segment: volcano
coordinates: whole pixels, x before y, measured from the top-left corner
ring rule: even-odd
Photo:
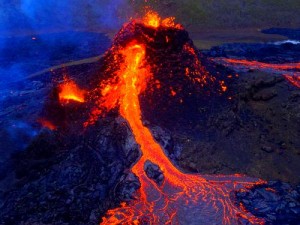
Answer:
[[[57,181],[64,184],[62,189],[52,191],[63,197],[67,191],[73,196],[84,195],[86,189],[91,189],[93,194],[84,196],[81,202],[71,198],[63,199],[69,208],[74,210],[87,221],[96,221],[101,218],[100,224],[266,224],[270,219],[247,209],[243,200],[236,197],[260,187],[268,194],[273,194],[275,189],[269,188],[266,181],[256,178],[251,178],[240,174],[228,175],[207,175],[187,173],[180,169],[175,160],[171,158],[168,149],[168,139],[163,130],[152,127],[153,121],[162,126],[168,126],[178,120],[194,122],[204,120],[197,112],[198,107],[214,102],[220,108],[225,104],[232,104],[230,85],[227,81],[232,70],[218,71],[216,65],[202,55],[195,47],[187,32],[182,25],[176,23],[174,18],[161,19],[157,13],[149,11],[143,19],[137,19],[125,24],[115,37],[112,45],[95,67],[96,73],[86,75],[82,74],[78,75],[59,74],[53,81],[54,87],[51,92],[41,115],[40,122],[46,129],[45,133],[39,136],[26,152],[17,156],[18,161],[25,156],[33,161],[45,161],[50,158],[50,170],[41,170],[42,165],[37,163],[30,171],[40,170],[37,177],[31,177],[31,182],[22,184],[23,191],[8,196],[15,206],[25,201],[23,194],[30,191],[34,196],[38,191],[34,188],[46,180],[36,178],[42,176],[47,177],[47,183],[56,181],[57,168],[63,168],[70,173],[62,173]],[[54,206],[61,200],[55,195],[45,196],[38,192],[41,198],[38,204],[28,203],[27,208],[17,209],[17,220],[32,224],[40,219],[31,216],[37,209],[41,215],[51,207],[55,213],[44,220],[45,225],[55,220],[62,224],[69,219],[76,225],[76,217]],[[17,173],[21,180],[27,172],[22,170],[28,164],[24,163]],[[5,221],[11,223],[16,219],[11,216],[6,216]],[[84,178],[75,175],[81,171],[87,171]],[[91,209],[95,204],[99,204],[98,211]],[[74,164],[76,158],[82,165]],[[6,207],[6,214],[13,209]],[[55,186],[42,186],[51,189]],[[72,184],[76,186],[72,188],[68,187]]]

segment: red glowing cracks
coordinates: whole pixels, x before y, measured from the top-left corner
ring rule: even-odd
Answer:
[[[59,86],[59,99],[61,103],[68,103],[69,101],[73,101],[77,102],[82,103],[85,101],[85,91],[79,88],[76,83],[65,76],[64,79],[63,83],[60,85]]]

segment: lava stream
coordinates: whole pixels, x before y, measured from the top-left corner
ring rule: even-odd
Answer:
[[[175,167],[165,154],[163,149],[155,140],[150,130],[142,123],[142,115],[139,97],[146,89],[153,76],[151,72],[145,44],[135,39],[125,45],[114,45],[111,50],[114,54],[114,60],[110,63],[118,65],[118,69],[112,78],[102,81],[97,90],[96,105],[93,109],[88,120],[84,123],[84,127],[94,124],[102,114],[117,107],[122,117],[126,119],[142,152],[142,156],[132,168],[132,172],[138,177],[141,185],[139,190],[135,193],[134,200],[122,203],[118,208],[109,210],[102,220],[102,224],[217,224],[238,224],[242,221],[246,221],[252,224],[264,224],[264,220],[256,217],[246,211],[244,207],[235,204],[231,195],[235,190],[242,190],[264,182],[264,181],[239,175],[223,176],[224,175],[214,176],[190,174],[186,174]],[[161,20],[157,13],[149,12],[143,21],[144,26],[154,29],[165,28],[182,29],[181,25],[175,24],[173,18]],[[159,184],[154,180],[148,177],[144,169],[145,163],[149,161],[159,167],[163,174],[163,182]],[[189,52],[193,55],[198,69],[199,82],[207,77],[193,48],[186,44],[182,49]],[[190,68],[186,68],[186,73],[181,75],[189,77]],[[123,59],[118,61],[119,55]]]
[[[217,224],[237,224],[240,219],[244,219],[254,224],[263,224],[263,220],[256,218],[252,215],[234,204],[229,194],[231,191],[251,186],[263,181],[247,178],[239,175],[214,177],[186,174],[183,173],[174,166],[165,154],[160,145],[156,142],[149,129],[143,125],[141,117],[141,109],[139,99],[139,95],[147,88],[147,83],[152,76],[150,71],[150,67],[146,62],[146,53],[145,46],[135,41],[118,51],[125,58],[117,74],[117,82],[109,81],[105,81],[101,86],[101,98],[98,102],[100,107],[108,111],[118,106],[121,115],[126,119],[130,126],[137,142],[140,146],[142,155],[138,162],[133,166],[132,171],[139,178],[141,185],[139,192],[136,195],[136,199],[128,203],[124,203],[118,208],[109,210],[103,220],[102,224],[202,224],[206,224],[212,221],[218,221]],[[164,176],[164,181],[162,185],[159,185],[147,177],[144,168],[146,159],[159,166]],[[85,125],[92,125],[103,111],[95,108],[91,114],[90,118]]]
[[[222,64],[223,64],[228,67],[233,67],[233,69],[237,69],[237,70],[241,69],[246,70],[258,70],[275,73],[283,75],[287,81],[288,81],[293,85],[299,88],[300,88],[300,62],[294,63],[287,63],[277,64],[267,63],[256,61],[255,61],[240,59],[218,58],[212,60]]]

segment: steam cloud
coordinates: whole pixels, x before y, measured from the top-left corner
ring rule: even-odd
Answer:
[[[15,104],[10,99],[15,97],[9,96],[11,91],[23,91],[21,90],[13,90],[11,83],[25,78],[29,75],[52,66],[74,60],[91,57],[102,54],[110,45],[110,39],[102,33],[108,30],[118,30],[121,26],[131,15],[132,10],[128,4],[127,0],[33,0],[0,0],[0,115],[9,106],[8,103]],[[0,144],[4,143],[11,147],[11,150],[6,149],[6,153],[14,151],[16,149],[23,149],[38,132],[30,123],[21,118],[15,118],[9,115],[5,117],[0,117],[0,120],[6,121],[7,130],[2,123],[0,135]]]
[[[130,15],[131,9],[126,0],[68,0],[46,0],[42,1],[36,0],[4,0],[0,2],[0,84],[20,79],[29,74],[36,71],[32,71],[32,64],[30,69],[30,64],[35,63],[30,61],[30,57],[34,62],[35,58],[51,60],[52,56],[49,50],[54,46],[61,43],[63,38],[59,37],[53,38],[53,35],[43,35],[37,39],[39,44],[43,50],[35,54],[31,51],[37,52],[35,48],[33,51],[28,43],[31,39],[30,35],[47,34],[51,33],[77,31],[95,31],[100,32],[119,29],[123,23]],[[75,48],[82,45],[82,42],[88,42],[91,40],[84,40],[85,37],[78,37],[78,33],[73,32],[68,34],[66,38],[69,44]],[[46,62],[44,68],[36,68],[41,69],[49,67],[50,63]],[[82,53],[73,52],[74,56]],[[24,57],[20,57],[23,53]],[[31,57],[32,53],[35,57]]]

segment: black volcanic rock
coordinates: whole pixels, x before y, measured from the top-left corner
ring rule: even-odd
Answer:
[[[229,43],[214,47],[210,51],[205,51],[205,55],[212,57],[218,57],[239,58],[264,62],[271,63],[285,63],[289,62],[291,63],[300,61],[300,57],[299,53],[300,49],[300,44],[294,44],[288,43],[284,44],[264,43]]]
[[[119,196],[119,198],[122,202],[127,201],[133,200],[134,198],[134,193],[139,189],[141,185],[139,180],[137,176],[131,172],[127,172],[129,173],[125,173],[120,179],[120,181],[118,184],[115,189]]]
[[[266,184],[258,186],[252,188],[246,192],[237,192],[236,195],[238,203],[243,205],[250,212],[254,215],[266,219],[266,224],[279,225],[298,225],[300,221],[300,187],[291,187],[288,183],[284,183],[279,181],[273,181]]]
[[[159,185],[163,185],[162,184],[164,180],[164,176],[163,173],[159,167],[159,166],[155,164],[148,160],[147,160],[144,165],[144,169],[148,177],[153,180]]]
[[[132,188],[119,183],[120,178],[125,175],[126,168],[130,168],[131,166],[139,156],[138,148],[131,133],[123,119],[119,118],[107,118],[99,122],[99,127],[89,130],[86,135],[68,136],[64,136],[55,132],[44,132],[33,142],[27,150],[14,156],[16,180],[15,184],[2,194],[4,200],[0,206],[0,224],[54,224],[97,224],[107,209],[117,206],[124,197],[124,192],[132,192]]]

